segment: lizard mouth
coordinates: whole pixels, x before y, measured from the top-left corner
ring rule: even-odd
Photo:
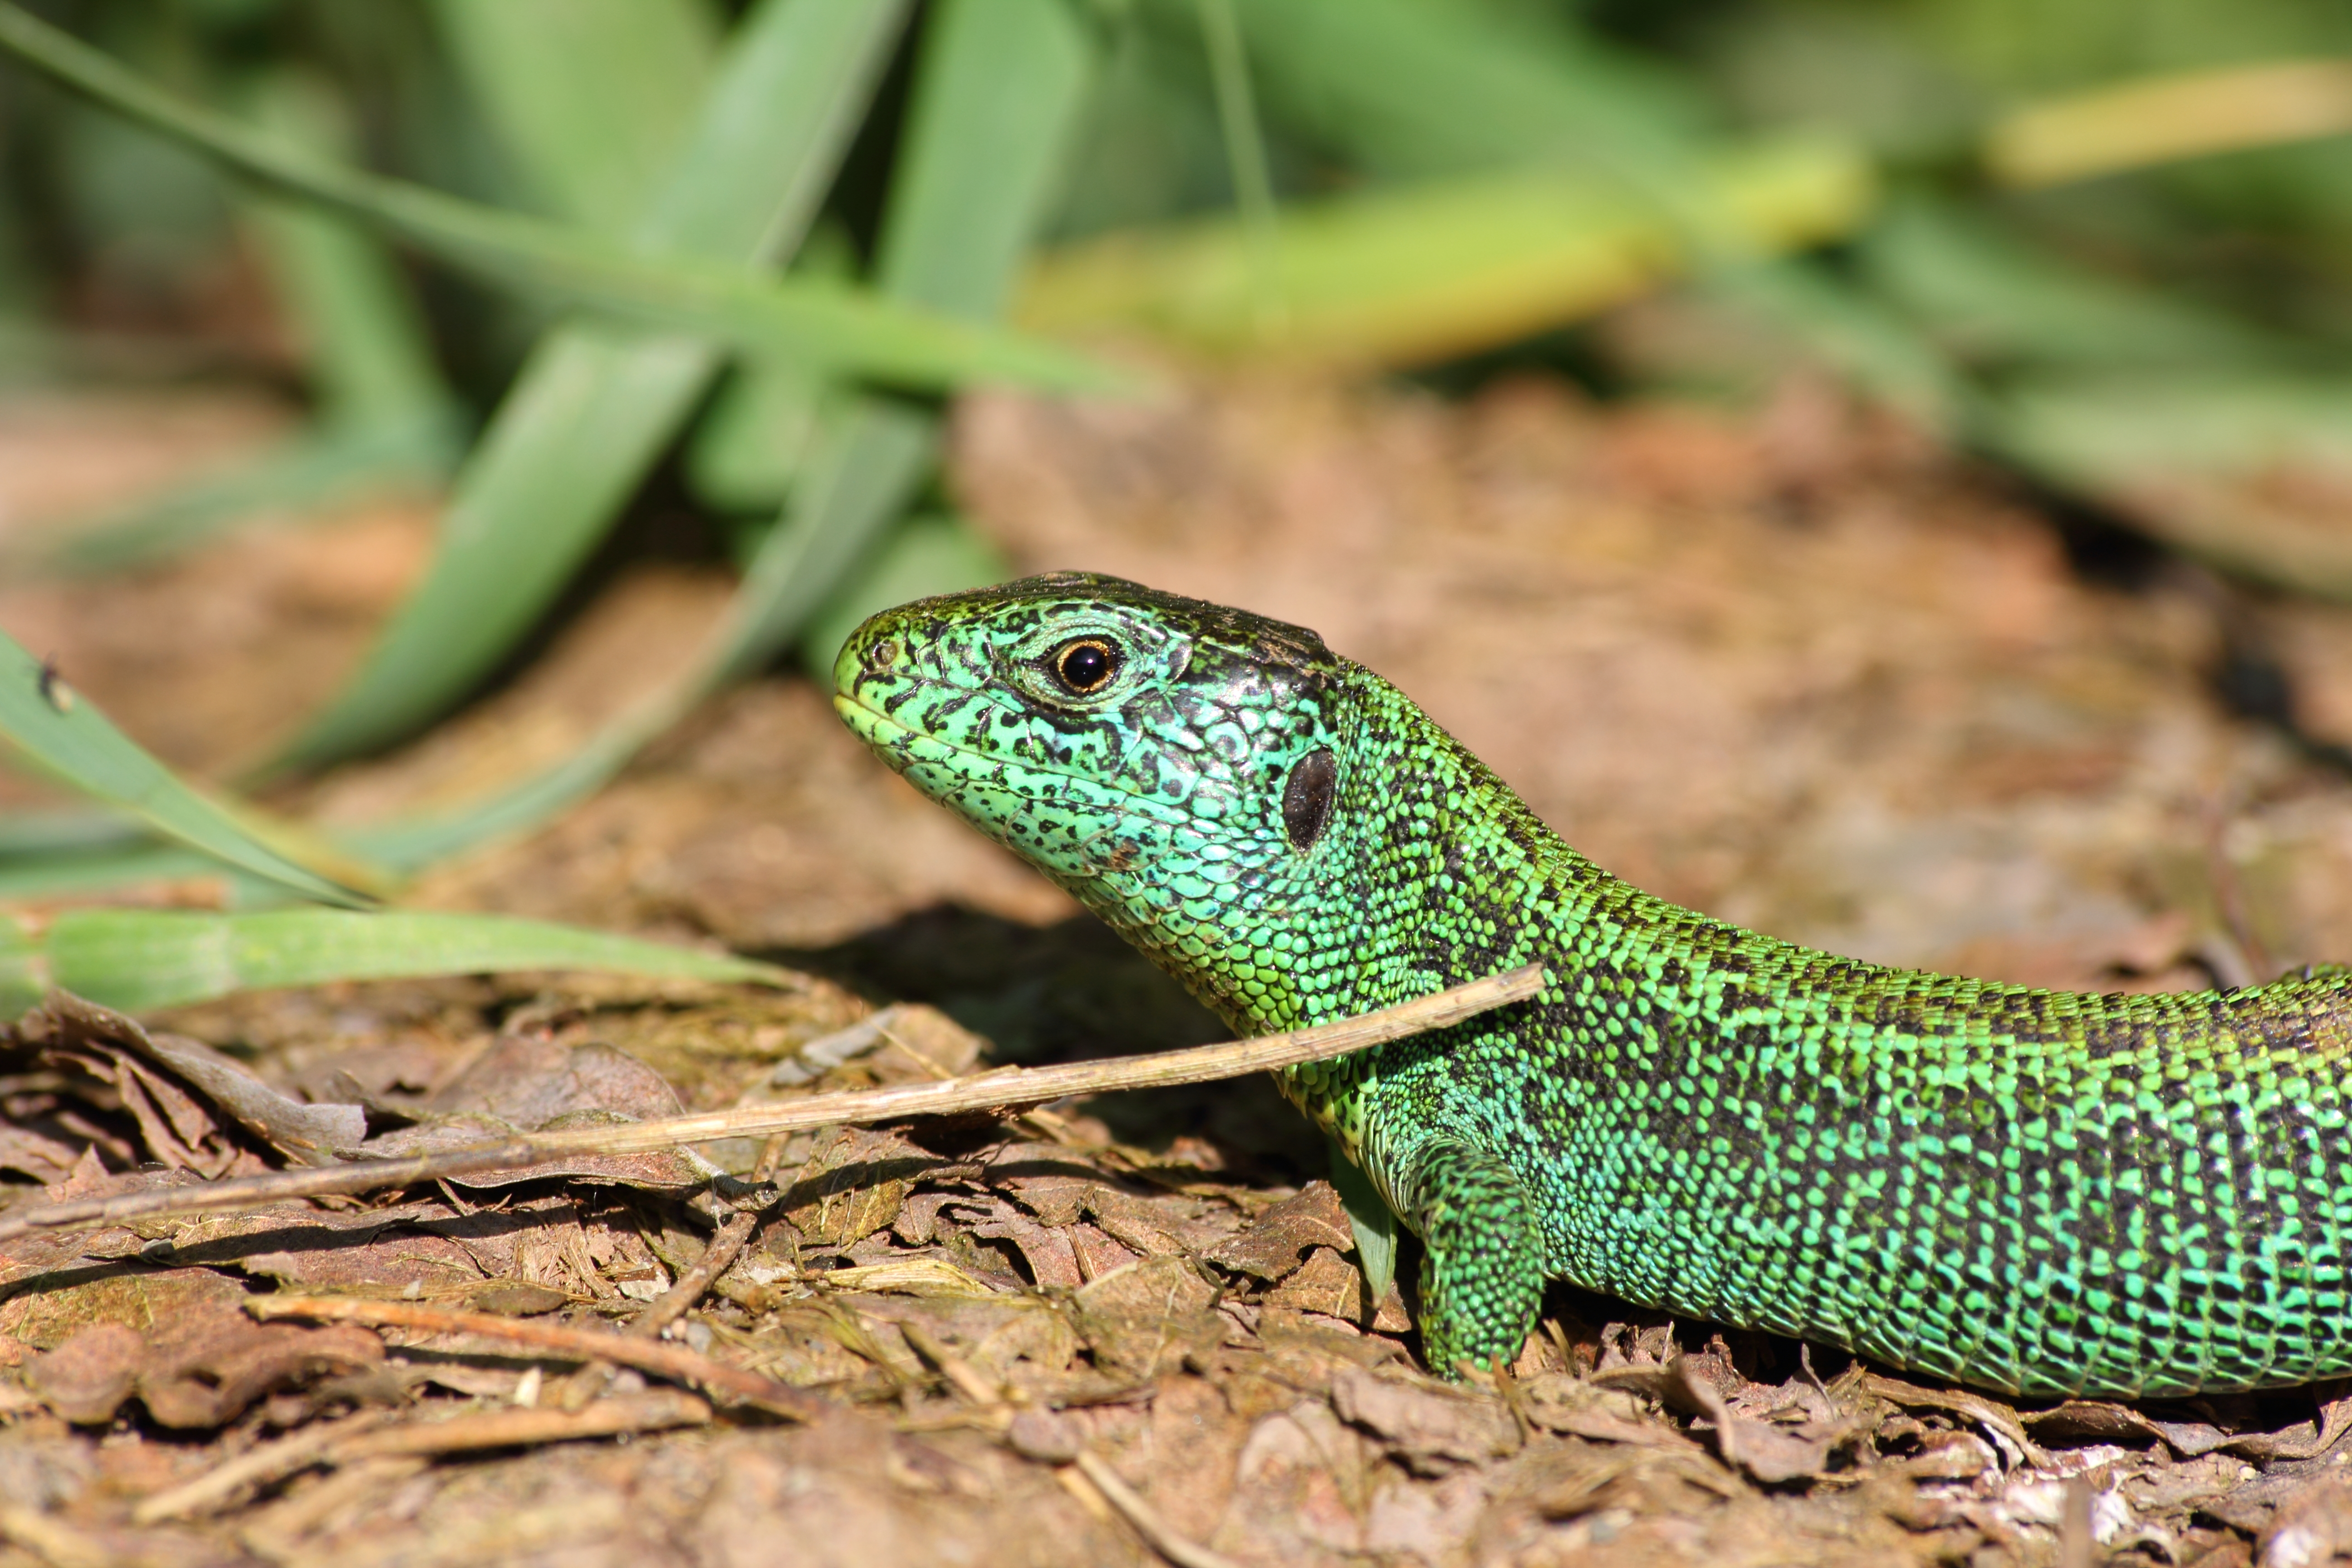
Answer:
[[[887,758],[898,742],[919,733],[847,692],[836,692],[832,699],[833,705],[843,722],[873,750]]]
[[[836,692],[833,703],[844,723],[898,773],[926,763],[953,769],[972,786],[1042,807],[1067,807],[1076,803],[1065,795],[1018,785],[1014,780],[1025,776],[1117,795],[1117,803],[1103,799],[1102,793],[1092,793],[1084,803],[1091,811],[1118,816],[1140,818],[1162,827],[1200,829],[1194,815],[1090,774],[1048,767],[960,744],[898,721],[849,692]],[[936,795],[945,805],[961,809],[951,798]]]

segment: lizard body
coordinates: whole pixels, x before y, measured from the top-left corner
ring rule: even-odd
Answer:
[[[1062,574],[885,611],[854,633],[836,663],[837,710],[855,731],[910,781],[1045,871],[1244,1034],[1325,1023],[1531,961],[1552,977],[1540,997],[1449,1029],[1280,1074],[1283,1091],[1331,1135],[1425,1246],[1419,1289],[1425,1352],[1441,1372],[1516,1357],[1551,1276],[1684,1315],[1836,1342],[1891,1363],[2021,1394],[2150,1396],[2290,1384],[2352,1373],[2346,1246],[2352,1240],[2352,977],[2332,967],[2238,991],[2143,996],[2053,993],[1872,965],[1758,935],[1644,894],[1580,856],[1402,693],[1300,628],[1108,578]]]

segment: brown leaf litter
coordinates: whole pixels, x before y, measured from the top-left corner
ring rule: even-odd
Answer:
[[[733,1562],[744,1530],[805,1545],[807,1561],[1257,1562],[1877,1561],[2034,1556],[2056,1537],[2066,1486],[2087,1475],[2100,1538],[2177,1549],[2241,1531],[2294,1546],[2333,1529],[2306,1467],[2335,1449],[2352,1401],[2265,1428],[2252,1402],[2186,1418],[2077,1402],[2038,1412],[1844,1366],[1825,1383],[1803,1364],[1759,1376],[1788,1348],[1756,1335],[1680,1351],[1671,1324],[1591,1324],[1590,1304],[1566,1297],[1500,1393],[1441,1385],[1412,1368],[1408,1323],[1367,1322],[1361,1284],[1322,1305],[1290,1305],[1284,1292],[1318,1271],[1355,1272],[1344,1215],[1328,1184],[1268,1191],[1103,1140],[1076,1117],[1070,1139],[1022,1142],[995,1129],[844,1130],[798,1140],[756,1236],[670,1340],[633,1340],[606,1327],[692,1265],[710,1225],[658,1186],[589,1186],[550,1173],[522,1191],[209,1217],[155,1235],[21,1237],[79,1249],[18,1278],[0,1325],[33,1352],[14,1375],[28,1404],[0,1444],[55,1470],[54,1500],[6,1529],[32,1552],[295,1556],[509,1553]],[[569,1051],[503,1054],[503,1109],[554,1110],[579,1080]],[[572,1405],[558,1373],[593,1359],[629,1368]],[[113,1444],[90,1449],[74,1427],[112,1427]],[[263,1278],[313,1294],[250,1294]],[[1027,1530],[982,1527],[1017,1506]]]

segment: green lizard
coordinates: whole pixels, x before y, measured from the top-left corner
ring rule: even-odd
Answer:
[[[1584,859],[1400,691],[1300,628],[1106,577],[1066,574],[911,604],[870,618],[835,664],[839,713],[894,769],[1050,875],[1242,1032],[1268,1032],[1354,1015],[1534,960],[1550,977],[1539,997],[1445,1030],[1282,1074],[1283,1091],[1332,1136],[1424,1245],[1419,1297],[1425,1355],[1444,1373],[1516,1358],[1551,1276],[1675,1313],[1835,1342],[1886,1362],[2020,1394],[2154,1396],[2290,1384],[2352,1373],[2346,1247],[2352,1236],[2352,1150],[2344,1151],[2352,976],[2332,967],[2238,991],[2154,995],[2065,994],[1876,966],[1757,935],[1646,895]]]

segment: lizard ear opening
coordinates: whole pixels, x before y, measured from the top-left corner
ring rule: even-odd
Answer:
[[[1302,851],[1311,847],[1327,827],[1336,798],[1337,762],[1330,750],[1318,748],[1299,761],[1291,770],[1284,793],[1282,814],[1286,833],[1294,847]]]

